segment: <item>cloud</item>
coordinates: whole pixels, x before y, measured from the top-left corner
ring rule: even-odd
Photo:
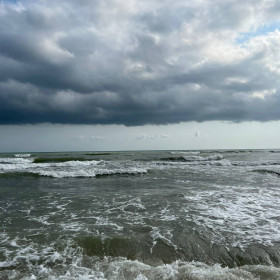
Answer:
[[[167,139],[171,136],[169,135],[166,134],[158,136],[163,139]]]
[[[78,124],[117,124],[134,125],[175,123],[189,121],[221,120],[238,122],[255,120],[259,121],[280,120],[279,78],[280,74],[280,37],[278,15],[275,10],[280,8],[278,1],[260,1],[246,0],[241,2],[218,0],[190,1],[176,0],[126,1],[122,0],[94,1],[39,1],[32,0],[12,2],[1,1],[0,6],[0,124],[53,123]],[[267,25],[271,26],[268,32],[257,32]],[[239,40],[245,34],[252,34],[245,40]]]
[[[135,140],[140,141],[138,140],[143,140],[147,139],[147,135],[144,133],[135,137]]]
[[[164,139],[168,139],[170,136],[166,134],[160,135],[154,134],[156,135],[149,135],[145,133],[143,133],[135,137],[135,140],[151,140]]]
[[[91,135],[90,140],[95,141],[99,141],[104,139],[104,137],[102,136],[92,136]]]
[[[71,139],[75,141],[82,142],[85,140],[85,136],[83,135],[78,135],[76,136],[72,136]]]

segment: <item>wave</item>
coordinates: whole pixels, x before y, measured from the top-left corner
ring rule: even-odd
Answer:
[[[272,248],[259,245],[255,245],[245,251],[238,248],[226,248],[213,243],[206,243],[202,236],[192,239],[192,235],[185,236],[181,241],[186,245],[178,248],[173,246],[169,241],[157,235],[154,239],[147,240],[142,238],[117,236],[113,237],[85,236],[78,236],[71,240],[59,239],[52,243],[37,247],[34,243],[22,243],[17,237],[12,240],[8,238],[7,242],[15,248],[13,257],[0,260],[0,279],[63,279],[67,280],[74,279],[108,279],[145,280],[149,279],[176,280],[186,279],[193,280],[268,280],[279,279],[280,275],[279,260],[279,247]],[[7,255],[12,252],[7,250]],[[16,270],[17,278],[14,278]]]
[[[134,260],[128,260],[124,258],[109,258],[102,261],[95,261],[91,267],[83,266],[80,261],[71,266],[66,267],[64,271],[55,267],[50,270],[43,265],[38,266],[38,269],[31,273],[24,273],[25,277],[23,278],[9,278],[9,275],[20,275],[20,272],[14,273],[7,271],[2,273],[4,279],[44,279],[49,280],[58,279],[71,280],[75,279],[122,280],[154,280],[158,279],[163,280],[222,280],[277,280],[280,276],[280,268],[270,266],[256,265],[252,265],[235,268],[231,268],[223,267],[218,264],[207,265],[207,264],[200,262],[188,262],[176,261],[170,264],[165,264],[154,266],[150,265]],[[57,261],[62,262],[61,255],[57,254]],[[51,258],[50,263],[55,263]],[[89,262],[90,260],[86,259],[85,261]],[[36,274],[39,278],[36,278]]]
[[[209,161],[218,161],[224,159],[224,157],[222,155],[218,154],[210,156],[206,157],[193,155],[186,156],[174,157],[168,157],[160,158],[160,160],[165,161],[177,161],[186,162]]]
[[[132,168],[128,169],[117,169],[107,170],[109,169],[85,170],[81,169],[75,170],[63,170],[59,171],[55,170],[38,170],[23,172],[12,172],[0,173],[0,178],[6,178],[29,177],[37,177],[35,178],[41,177],[64,178],[84,178],[99,177],[117,175],[139,175],[147,173],[147,169],[141,168]]]
[[[200,280],[223,280],[267,280],[280,279],[280,265],[279,245],[274,247],[255,244],[245,250],[238,248],[220,246],[207,240],[201,236],[184,235],[180,240],[184,246],[174,246],[171,241],[163,237],[159,234],[149,235],[149,229],[155,233],[152,226],[145,231],[150,238],[117,236],[112,237],[98,236],[77,236],[72,239],[59,238],[54,242],[39,246],[32,242],[28,243],[27,239],[21,240],[17,237],[9,238],[4,232],[1,236],[9,246],[14,248],[14,252],[7,249],[6,253],[11,256],[0,260],[0,279],[63,279],[67,280],[74,279],[117,279],[136,280],[158,279],[179,280],[183,279]]]
[[[45,167],[88,167],[95,166],[102,163],[104,161],[100,160],[87,160],[83,161],[73,160],[74,161],[70,160],[72,161],[58,162],[53,162],[38,164],[37,162],[36,166]]]
[[[256,152],[258,151],[250,150],[220,150],[217,152],[222,153],[231,153],[236,154],[243,153],[241,154],[245,153],[249,153]]]
[[[130,260],[137,260],[145,263],[149,265],[168,264],[180,260],[185,262],[198,261],[203,262],[208,264],[217,263],[225,267],[238,267],[246,265],[272,265],[279,266],[280,262],[279,245],[269,246],[265,246],[261,244],[253,244],[245,248],[235,247],[231,246],[225,247],[212,242],[201,236],[186,236],[175,245],[171,241],[160,234],[151,235],[156,232],[152,230],[149,238],[139,237],[141,238],[131,237],[115,237],[103,239],[99,237],[90,236],[79,238],[76,243],[82,248],[84,254],[90,256],[94,256],[102,258],[111,257],[124,257]]]
[[[109,170],[101,170],[96,173],[96,177],[99,177],[113,175],[140,175],[148,173],[148,170],[145,168],[133,168],[129,169],[125,169]]]
[[[61,162],[78,161],[88,161],[88,159],[81,157],[63,157],[65,158],[61,157],[53,158],[49,157],[51,158],[35,158],[33,161],[33,163],[47,163],[52,162],[50,163],[57,162]]]
[[[184,162],[185,161],[183,157],[165,157],[158,159],[161,161],[175,161]]]
[[[20,158],[24,158],[29,157],[32,155],[30,154],[14,154],[14,157]]]
[[[222,155],[218,154],[215,155],[206,157],[198,156],[185,156],[183,157],[185,161],[215,161],[224,159],[224,157]]]
[[[232,160],[231,165],[236,166],[249,166],[247,167],[254,166],[271,166],[280,165],[280,161],[258,161],[254,162],[240,161],[233,161]]]
[[[147,169],[139,168],[131,168],[129,169],[114,169],[110,170],[110,169],[81,170],[61,171],[56,171],[52,170],[50,171],[41,171],[40,170],[39,175],[44,176],[56,178],[85,178],[98,177],[114,175],[138,175],[142,174],[147,173]]]
[[[31,163],[32,161],[32,159],[24,158],[17,157],[15,158],[0,158],[0,164],[22,164]]]
[[[44,279],[48,280],[59,279],[69,280],[78,279],[119,280],[123,279],[128,280],[154,280],[158,279],[163,280],[218,280],[277,280],[280,276],[280,267],[261,265],[246,265],[232,268],[224,267],[218,263],[208,264],[196,261],[185,261],[177,260],[170,263],[152,264],[122,257],[102,257],[103,250],[107,250],[114,256],[114,249],[123,250],[124,255],[134,252],[134,242],[130,243],[129,239],[125,241],[117,238],[103,241],[97,240],[82,241],[82,246],[92,245],[94,243],[96,247],[95,253],[100,254],[102,258],[96,258],[96,255],[86,254],[81,254],[78,247],[67,248],[64,252],[58,251],[50,247],[45,251],[49,254],[45,256],[40,256],[35,250],[31,251],[32,247],[25,250],[25,255],[23,255],[16,261],[8,261],[0,262],[0,275],[1,279]],[[121,246],[129,244],[131,249],[126,252]],[[24,265],[24,259],[28,266]]]
[[[193,155],[200,154],[200,151],[173,151],[169,153],[174,154],[180,154],[189,155]]]
[[[170,264],[164,264],[155,266],[147,265],[141,262],[123,259],[118,259],[114,260],[108,260],[97,263],[104,277],[97,279],[104,280],[110,279],[143,280],[153,279],[170,280],[179,280],[183,279],[190,280],[246,280],[274,280],[279,279],[280,273],[280,269],[276,267],[257,265],[238,267],[240,268],[232,268],[222,267],[218,264],[208,265],[201,262],[188,262],[176,261]]]
[[[280,165],[280,161],[258,161],[254,162],[240,161],[232,161],[224,159],[213,159],[211,160],[196,160],[192,161],[190,160],[186,160],[186,162],[190,165],[203,165],[222,166],[229,166],[244,167],[248,167],[267,166],[278,166]]]
[[[0,170],[2,171],[11,172],[15,171],[20,172],[24,170],[25,171],[31,171],[37,170],[40,168],[45,170],[50,168],[53,167],[58,168],[56,167],[63,168],[63,167],[68,168],[91,167],[103,162],[102,160],[98,161],[94,160],[80,161],[75,161],[57,162],[35,163],[34,164],[32,159],[14,158],[0,158]]]
[[[108,155],[112,155],[112,153],[87,153],[84,155],[93,156],[101,156]]]
[[[271,170],[265,169],[259,169],[255,170],[252,170],[252,172],[255,172],[263,174],[270,174],[280,176],[280,171]]]

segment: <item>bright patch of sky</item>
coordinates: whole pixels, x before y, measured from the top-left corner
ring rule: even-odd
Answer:
[[[15,152],[82,151],[107,151],[136,150],[185,150],[208,149],[280,149],[280,121],[266,122],[248,122],[238,123],[226,122],[210,121],[201,123],[195,122],[191,122],[166,125],[146,125],[139,127],[129,127],[121,125],[54,125],[50,124],[32,125],[12,125],[0,126],[0,152]]]
[[[249,32],[241,33],[236,39],[236,43],[241,45],[246,43],[252,39],[252,38],[260,36],[264,36],[269,35],[269,33],[277,31],[275,30],[280,30],[280,21],[273,21],[275,22],[266,23],[256,28],[252,28]]]

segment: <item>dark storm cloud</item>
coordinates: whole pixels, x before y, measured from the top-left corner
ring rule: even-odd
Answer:
[[[125,1],[121,0],[95,1],[32,1],[0,2],[0,124],[53,123],[94,124],[119,124],[132,125],[173,123],[186,121],[229,120],[237,122],[251,120],[267,121],[280,119],[279,77],[280,73],[279,60],[280,34],[278,30],[268,34],[259,34],[240,45],[236,42],[240,35],[250,32],[265,24],[277,21],[276,1],[253,1],[249,0],[240,2],[219,0],[215,1]]]

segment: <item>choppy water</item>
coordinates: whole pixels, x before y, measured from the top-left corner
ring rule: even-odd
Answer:
[[[156,152],[70,153],[0,154],[0,279],[135,279],[139,280],[150,279],[280,279],[280,152],[267,150],[254,151],[166,151]]]

